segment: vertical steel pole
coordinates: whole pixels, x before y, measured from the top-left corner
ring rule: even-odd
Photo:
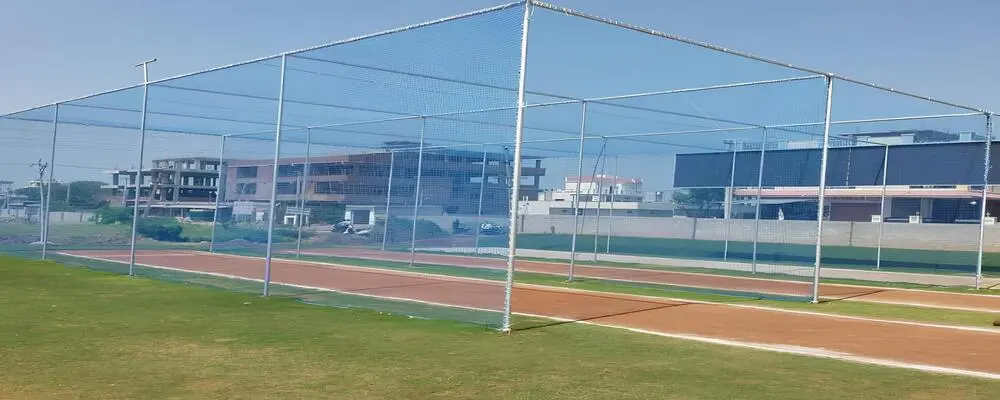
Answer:
[[[883,177],[882,182],[880,206],[880,214],[878,236],[877,241],[876,270],[880,270],[882,254],[882,244],[886,212],[885,213],[886,201],[887,180],[888,170],[889,145],[886,145],[884,155],[882,170]]]
[[[731,221],[733,202],[735,175],[737,148],[736,142],[732,140],[732,151],[731,166],[729,186],[726,195],[726,202],[728,206],[726,208],[724,219],[726,226],[724,249],[724,257],[723,262],[728,261],[728,255],[731,231]]]
[[[514,276],[514,266],[517,241],[517,233],[518,203],[520,195],[520,185],[521,173],[524,117],[525,107],[525,97],[528,39],[529,24],[532,2],[526,0],[523,18],[518,88],[517,110],[515,130],[515,142],[514,167],[512,183],[509,232],[509,238],[507,260],[507,272],[505,288],[503,317],[501,331],[510,332],[511,327],[512,295]]]
[[[483,148],[483,152],[481,174],[481,182],[479,191],[477,215],[477,221],[475,237],[475,243],[474,247],[476,256],[480,254],[480,227],[482,223],[483,201],[485,186],[487,182],[487,175],[486,177],[488,160],[488,145],[484,144]]]
[[[569,268],[568,280],[572,281],[574,277],[576,258],[576,253],[580,214],[580,206],[582,191],[581,192],[584,155],[585,133],[586,127],[587,103],[585,100],[582,104],[582,115],[580,132],[579,137],[579,145],[577,179],[573,205],[574,215],[574,228],[571,240],[570,267]]]
[[[42,236],[41,234],[42,248],[41,259],[45,261],[47,254],[47,248],[49,240],[48,236],[50,225],[50,210],[52,195],[52,186],[54,182],[54,173],[56,153],[57,133],[57,129],[59,114],[59,103],[54,105],[54,112],[52,124],[52,143],[49,167],[49,175],[47,193],[44,203],[40,202],[40,215],[44,215],[44,219],[40,222],[42,225]],[[67,206],[68,204],[68,196],[67,198]]]
[[[762,186],[763,180],[764,162],[767,139],[767,128],[763,128],[759,163],[758,180],[755,209],[754,234],[752,254],[751,273],[756,275],[757,269],[759,234],[761,210]]]
[[[222,136],[219,155],[218,174],[216,188],[215,210],[213,216],[213,221],[209,251],[214,253],[217,226],[219,218],[219,213],[221,201],[224,191],[223,183],[226,172],[224,165],[224,159],[227,136]]]
[[[139,202],[141,191],[141,180],[143,165],[145,137],[145,131],[148,97],[148,87],[149,83],[148,74],[148,65],[156,60],[154,59],[138,65],[143,67],[143,92],[140,121],[140,134],[138,158],[135,186],[136,191],[134,199],[133,210],[133,218],[131,230],[130,247],[129,276],[134,276],[134,271],[136,255],[137,228],[139,213]]]
[[[813,285],[812,303],[819,303],[819,288],[821,268],[822,246],[823,227],[824,217],[825,192],[829,146],[833,92],[833,79],[831,75],[826,77],[827,88],[822,151],[819,180],[818,197],[817,233],[815,253]]]
[[[595,224],[594,246],[593,257],[593,261],[598,261],[598,245],[600,233],[600,223],[601,211],[603,196],[603,185],[605,177],[606,152],[605,152],[607,141],[606,136],[603,140],[605,145],[602,148],[600,161],[601,165],[600,176],[598,180],[596,193],[598,197]]]
[[[411,237],[410,256],[409,267],[415,265],[415,255],[417,231],[417,221],[419,214],[419,208],[421,201],[422,192],[421,187],[422,170],[424,150],[425,138],[426,118],[421,116],[421,125],[419,137],[419,147],[417,168],[416,187],[414,197],[414,202],[413,217],[411,229]]]
[[[275,142],[270,199],[268,217],[268,227],[265,260],[265,266],[263,288],[262,296],[267,297],[270,293],[270,287],[272,258],[274,225],[276,216],[277,188],[279,173],[279,166],[281,151],[281,144],[283,117],[283,106],[285,86],[285,78],[287,59],[287,55],[282,55],[279,83],[278,105],[276,121]]]
[[[981,199],[980,225],[975,282],[975,289],[980,289],[982,285],[982,274],[984,250],[985,226],[985,221],[987,210],[987,195],[990,183],[989,174],[991,167],[991,147],[993,126],[992,113],[986,113],[986,140],[984,153],[984,158],[983,189]]]
[[[608,145],[608,138],[604,138],[604,146],[601,147],[601,176],[597,180],[597,217],[594,221],[594,261],[597,262],[597,242],[601,237],[601,204],[604,199],[604,164],[607,164],[608,159],[608,155],[605,151]]]
[[[610,201],[609,219],[608,221],[609,225],[606,244],[606,254],[610,254],[611,243],[614,219],[615,221],[613,210],[614,212],[615,197],[619,182],[619,172],[618,165],[619,157],[615,156],[615,168]]]
[[[386,251],[390,220],[391,199],[392,193],[392,184],[394,172],[395,152],[390,150],[389,152],[390,156],[390,170],[388,175],[388,179],[386,201],[385,213],[383,231],[383,235],[381,247],[381,251]]]
[[[301,254],[302,231],[305,215],[305,209],[309,175],[311,151],[311,128],[307,128],[306,153],[302,176],[302,181],[298,187],[300,202],[299,209],[299,213],[296,219],[297,225],[297,229],[296,258],[300,258]]]

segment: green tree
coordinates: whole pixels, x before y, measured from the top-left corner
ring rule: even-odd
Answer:
[[[672,198],[675,204],[682,206],[686,209],[693,209],[697,210],[695,217],[706,217],[709,209],[713,206],[721,207],[725,199],[725,189],[719,188],[693,188],[683,191],[677,191],[673,193]]]
[[[50,206],[52,211],[91,210],[99,208],[107,203],[102,198],[101,194],[102,182],[92,181],[77,181],[68,183],[53,183],[50,192],[48,186],[45,189],[46,194],[51,193]],[[22,196],[26,196],[30,201],[39,201],[41,195],[40,190],[37,188],[21,188],[16,190],[15,193]]]

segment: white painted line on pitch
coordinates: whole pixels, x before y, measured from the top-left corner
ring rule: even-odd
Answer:
[[[957,375],[996,380],[1000,378],[1000,374],[922,364],[917,364],[862,356],[808,347],[757,343],[707,337],[695,335],[669,333],[589,321],[581,321],[563,318],[558,318],[522,313],[517,314],[525,316],[550,319],[570,323],[574,323],[626,330],[632,332],[727,346],[822,358],[888,367],[911,369],[925,372]]]
[[[736,276],[715,274],[704,272],[676,271],[659,269],[655,267],[682,268],[694,268],[717,269],[723,271],[746,272],[740,269],[730,268],[696,267],[690,267],[676,264],[682,264],[690,261],[688,260],[669,258],[662,259],[675,263],[662,265],[636,262],[631,264],[649,265],[651,268],[619,267],[596,265],[590,263],[598,263],[602,261],[586,261],[577,267],[605,268],[635,270],[649,270],[692,275],[719,277],[734,279],[754,280],[787,283],[801,283],[797,282],[779,279]],[[821,284],[821,286],[834,287],[868,288],[873,289],[885,289],[965,296],[987,296],[1000,297],[996,295],[985,294],[943,292],[924,289],[906,288],[899,288],[884,286],[875,286],[856,284]],[[903,276],[917,276],[933,278],[951,278],[964,277],[960,275],[950,275],[904,272],[882,271],[872,271],[861,269],[823,268],[827,271],[831,271],[862,273],[876,273]],[[521,260],[523,261],[565,266],[570,265],[565,261],[554,261],[550,258],[544,257],[528,257],[546,259],[548,260]],[[806,271],[812,269],[809,267],[797,267],[793,265],[786,266],[778,264],[763,264],[763,266],[770,266],[778,268],[789,267]],[[473,256],[444,253],[441,256],[454,257],[478,258]],[[834,278],[826,277],[830,279],[866,280],[862,278]],[[907,283],[904,281],[885,281],[885,283]],[[603,261],[607,263],[626,263],[618,261]],[[690,260],[700,262],[714,262],[709,260]],[[946,285],[936,285],[928,284],[932,286],[948,286]],[[792,277],[801,275],[787,274]]]
[[[813,316],[825,318],[854,320],[867,322],[915,326],[929,328],[968,331],[996,334],[1000,334],[1000,330],[996,329],[955,325],[938,324],[862,317],[839,314],[785,309],[761,306],[694,300],[666,297],[640,295],[578,289],[544,285],[518,283],[514,286],[525,288],[590,295],[601,295],[621,300],[647,301],[659,303],[675,302],[753,309],[765,311]],[[338,264],[295,260],[287,260],[297,263],[305,263],[312,264],[318,267],[329,267],[343,268],[360,272],[373,269],[381,271],[394,272],[397,271],[373,267],[355,267]],[[400,275],[409,274],[437,279],[447,276],[430,274],[401,271]],[[498,286],[501,282],[474,278],[460,278]],[[224,255],[232,257],[259,259],[254,257],[237,255]]]
[[[272,259],[277,261],[321,268],[340,269],[363,273],[387,275],[406,276],[436,280],[448,282],[460,282],[465,281],[475,283],[485,283],[496,284],[500,281],[468,277],[461,277],[437,274],[397,270],[393,269],[373,267],[366,267],[334,263],[329,263],[313,261],[298,260],[278,257]],[[256,260],[263,260],[263,257],[218,253],[212,253],[204,252],[203,255],[218,256],[249,259]]]
[[[467,306],[449,304],[405,298],[389,296],[384,296],[352,292],[350,291],[319,287],[272,281],[271,283],[283,286],[326,292],[331,292],[355,296],[417,303],[450,308],[459,308],[477,311],[492,312],[501,312],[501,310],[496,310]],[[137,263],[135,265],[153,269],[165,270],[217,277],[259,283],[263,283],[264,279],[245,277],[220,273],[185,269],[147,264]],[[100,261],[120,263],[128,263],[126,262],[99,258],[95,257],[67,254],[62,254],[68,256]]]
[[[571,323],[599,326],[664,337],[714,344],[814,357],[891,367],[919,370],[925,372],[951,374],[990,379],[1000,379],[1000,374],[894,361],[853,355],[825,350],[799,346],[764,344],[683,334],[669,333],[595,322],[591,321],[584,321],[525,313],[517,312],[513,314]],[[365,297],[416,303],[451,308],[456,308],[487,312],[499,312],[496,310],[447,304],[418,300],[394,297],[355,293],[326,288],[275,282],[281,285],[311,290],[332,292]],[[168,267],[139,264],[145,267],[191,273],[198,275],[203,275],[263,283],[261,279],[243,277],[225,274],[195,271]],[[60,253],[69,256],[102,261],[122,262],[85,256]]]
[[[872,300],[867,297],[883,291],[920,291],[926,293],[950,295],[954,294],[974,297],[978,295],[930,291],[924,290],[842,285],[822,285],[829,287],[833,286],[840,287],[863,288],[879,291],[846,298],[824,294],[821,298],[844,301],[871,303],[964,311],[995,313],[998,310],[992,309],[929,304],[917,302]],[[689,288],[708,290],[717,290],[785,296],[802,296],[802,293],[798,293],[764,290],[757,288],[727,288],[719,286],[708,286],[655,281],[618,277],[604,277],[581,273],[578,277],[605,280],[649,284],[664,286],[677,286]],[[678,272],[649,269],[606,267],[591,267],[580,267],[613,271],[618,270],[623,270],[639,272],[645,272],[651,275],[677,273],[676,274],[705,276],[730,280],[755,280],[788,283],[792,282],[759,278],[749,278],[733,277],[696,273]],[[387,258],[382,258],[314,253],[309,253],[310,255],[339,257],[390,262],[404,262]],[[563,276],[554,272],[521,269],[521,271],[554,276]],[[557,263],[539,262],[543,264],[562,265]],[[468,268],[469,266],[450,265],[459,267]],[[456,258],[465,256],[450,256]],[[428,260],[424,262],[434,264]]]
[[[897,305],[910,306],[924,308],[931,308],[973,312],[992,313],[1000,312],[998,309],[993,309],[973,307],[967,307],[929,304],[916,302],[887,300],[862,300],[844,299],[844,300],[870,303],[874,303],[890,305]]]
[[[953,325],[938,324],[908,321],[880,319],[867,317],[851,316],[841,314],[785,309],[762,306],[716,302],[665,297],[627,294],[621,294],[610,292],[598,292],[580,289],[556,287],[530,284],[517,284],[518,287],[545,289],[574,293],[585,295],[604,294],[614,298],[628,300],[630,299],[617,296],[623,296],[648,300],[653,302],[657,300],[673,302],[741,308],[792,314],[796,314],[835,319],[843,319],[879,323],[892,324],[951,330],[957,330],[996,334],[1000,334],[1000,329]]]
[[[984,333],[1000,334],[1000,330],[995,329],[965,326],[927,323],[853,316],[831,313],[826,313],[748,305],[685,299],[587,290],[544,285],[517,283],[517,287],[594,296],[599,295],[625,301],[646,301],[663,304],[668,302],[709,305],[725,307],[743,308],[782,313],[805,315],[833,319],[842,319],[940,329],[970,331]],[[493,286],[499,286],[501,282],[474,278],[451,277],[442,275],[401,271],[371,267],[360,267],[337,264],[295,260],[278,259],[284,261],[290,261],[294,263],[307,264],[320,268],[343,269],[361,273],[379,273],[371,270],[384,271],[386,275],[405,276],[409,275],[446,282],[457,282],[453,278],[471,281],[475,283],[483,283]],[[259,260],[259,257],[226,254],[208,253],[214,255]],[[176,270],[201,273],[196,271],[183,269]],[[79,257],[95,259],[90,257],[78,256]],[[160,267],[171,269],[170,267]]]

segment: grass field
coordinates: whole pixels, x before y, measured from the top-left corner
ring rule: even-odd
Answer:
[[[0,399],[121,398],[270,398],[419,399],[440,398],[707,399],[856,398],[970,399],[995,397],[1000,383],[702,344],[572,324],[553,325],[504,336],[478,327],[446,322],[409,319],[370,312],[311,306],[280,298],[268,299],[223,291],[126,277],[47,263],[0,257],[4,294],[0,301]]]
[[[611,254],[708,260],[722,260],[726,243],[720,241],[633,237],[616,237],[612,240]],[[887,270],[941,273],[969,273],[975,270],[977,254],[973,252],[883,248],[881,266]],[[802,265],[811,265],[815,257],[815,247],[811,245],[776,243],[758,243],[758,260],[763,263]],[[874,247],[823,246],[823,265],[834,268],[874,268],[877,253]],[[518,234],[518,247],[526,249],[570,252],[572,236],[559,234]],[[732,261],[752,261],[752,243],[731,241],[729,245],[728,259]],[[1000,254],[987,252],[984,256],[983,273],[1000,274]],[[585,243],[583,252],[592,251],[593,235],[578,235],[578,243]],[[505,241],[491,237],[482,242],[483,246],[505,246]]]

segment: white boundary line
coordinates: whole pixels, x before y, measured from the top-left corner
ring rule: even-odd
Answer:
[[[755,343],[707,337],[695,335],[675,334],[609,324],[516,312],[519,315],[570,323],[574,323],[626,330],[631,332],[719,345],[829,359],[882,366],[917,370],[925,372],[959,375],[988,379],[1000,380],[1000,374],[920,364],[916,364],[861,356],[806,347]],[[455,308],[486,312],[498,312],[500,311],[473,307],[452,305],[427,301],[356,293],[324,288],[275,282],[280,285],[311,290],[331,292],[357,296],[414,303],[451,308]],[[193,271],[176,268],[149,265],[140,263],[138,265],[150,268],[167,270],[239,280],[257,282],[264,282],[260,279],[249,278],[225,274]],[[125,262],[59,252],[61,255],[108,262],[123,263]],[[717,303],[697,302],[707,304],[719,304]],[[743,306],[750,308],[760,308],[752,306]],[[572,289],[570,291],[587,292]],[[911,323],[915,325],[924,325],[926,324]],[[895,323],[899,321],[888,321]]]
[[[651,268],[617,267],[588,264],[596,261],[584,261],[583,267],[609,268],[631,270],[649,270],[701,276],[722,277],[733,279],[768,281],[786,283],[797,283],[799,282],[772,278],[745,277],[701,272],[679,271],[658,269],[655,267],[684,268],[697,268],[712,269],[708,267],[688,267],[673,265],[655,265],[639,263],[634,264],[650,265]],[[922,289],[904,288],[898,288],[886,286],[875,286],[835,283],[837,284],[822,284],[822,286],[835,287],[865,288],[872,289],[907,291],[964,296],[996,297],[1000,296],[992,294],[981,294],[946,292]],[[569,267],[567,263],[543,257],[529,257],[521,261],[533,262],[564,266]],[[948,277],[951,275],[939,275],[923,273],[895,272],[880,272],[880,273],[902,275],[910,275],[930,277]],[[449,256],[447,257],[486,258],[462,254],[462,255],[450,253],[426,251],[422,254]],[[832,270],[848,272],[867,271],[863,270],[836,268],[827,268],[823,270]],[[661,258],[664,260],[682,263],[687,260],[670,258]],[[628,264],[626,262],[614,261],[602,261],[606,263]],[[735,269],[718,269],[722,271],[742,272]],[[813,267],[799,267],[792,265],[787,266],[802,269],[810,269]],[[852,280],[852,278],[826,278],[831,279],[837,279]],[[888,281],[884,283],[907,283],[904,281],[892,282]],[[768,264],[773,266],[786,267],[779,264]],[[711,262],[711,260],[692,260]]]
[[[840,314],[793,310],[769,307],[674,298],[597,291],[542,285],[518,283],[517,287],[590,295],[601,295],[616,298],[620,300],[638,300],[662,303],[677,302],[719,306],[751,309],[774,312],[807,315],[826,318],[854,320],[878,323],[906,325],[930,328],[947,329],[987,333],[1000,334],[1000,330],[987,328],[893,320],[865,317],[851,316]],[[425,273],[402,271],[372,267],[368,268],[339,264],[278,258],[278,260],[296,263],[313,265],[319,267],[332,267],[343,268],[359,272],[369,272],[373,269],[390,274],[404,275],[441,280],[445,276]],[[495,285],[500,282],[475,278],[453,277],[457,280],[464,280]],[[212,253],[205,253],[210,254],[259,260],[259,257]],[[894,305],[917,306],[909,303],[885,303]],[[962,310],[966,311],[989,312],[982,310]]]
[[[966,331],[995,334],[1000,334],[1000,329],[996,329],[966,326],[938,324],[908,321],[891,320],[867,317],[851,316],[840,314],[785,309],[770,307],[716,302],[665,297],[596,291],[545,285],[518,283],[517,287],[540,290],[587,295],[598,295],[628,301],[640,301],[664,304],[679,303],[696,304],[750,309],[773,312],[803,315],[833,319],[840,319],[941,329]],[[478,284],[486,284],[492,286],[500,285],[500,282],[476,278],[455,277],[417,272],[402,271],[372,267],[359,267],[340,264],[279,258],[276,260],[296,264],[313,266],[318,268],[343,269],[361,273],[371,273],[414,277],[437,280],[445,282],[457,282],[466,281]],[[259,257],[204,252],[204,255],[259,260]],[[117,261],[66,254],[70,256],[117,262]],[[201,273],[196,271],[176,269],[193,273]]]
[[[656,285],[681,287],[698,289],[720,291],[726,291],[742,293],[759,293],[778,296],[795,297],[805,297],[805,294],[796,294],[784,292],[767,291],[763,291],[751,289],[733,289],[685,284],[660,282],[621,278],[577,274],[578,276],[586,278],[612,281],[616,281]],[[303,252],[302,254],[325,257],[335,257],[375,261],[401,263],[406,261],[383,258],[377,258],[369,256],[353,256]],[[565,274],[525,270],[520,271],[525,272],[554,276],[562,276]],[[477,269],[477,266],[466,266],[450,264],[444,264],[444,266],[471,269]],[[419,264],[443,265],[424,261]],[[495,270],[500,271],[489,266],[485,266],[481,269]],[[658,272],[653,270],[647,270],[637,269],[633,271]],[[327,263],[327,265],[342,265],[337,263]],[[311,261],[300,261],[303,262],[313,262]],[[604,267],[603,268],[608,269],[611,267]]]
[[[759,350],[843,361],[888,367],[918,370],[924,372],[957,375],[996,380],[1000,378],[1000,374],[930,365],[909,363],[854,355],[850,354],[797,346],[786,346],[737,341],[692,335],[666,333],[611,324],[600,323],[589,321],[579,321],[521,313],[519,315],[555,320],[569,323],[573,323],[625,330],[638,333],[726,346]]]
[[[377,274],[384,274],[402,276],[408,276],[447,282],[467,282],[497,284],[502,282],[479,278],[453,276],[400,270],[386,268],[366,267],[335,263],[330,263],[275,257],[275,261],[325,268],[334,267],[362,273]],[[249,256],[219,253],[213,253],[198,251],[192,251],[209,256],[218,256],[256,260],[263,260],[262,257]]]
[[[917,302],[896,301],[888,300],[873,300],[865,297],[878,293],[871,293],[853,297],[841,298],[837,296],[824,295],[820,298],[845,301],[894,305],[973,312],[996,313],[996,309],[929,304]],[[594,279],[637,283],[670,286],[676,286],[707,290],[739,292],[783,296],[802,296],[801,294],[757,289],[731,289],[716,287],[625,278],[605,277],[583,274],[577,274],[582,277]],[[795,283],[795,282],[758,278],[748,278],[698,273],[680,272],[638,268],[598,266],[583,266],[579,268],[590,268],[615,271],[622,270],[633,272],[662,273],[672,273],[740,280],[755,280],[786,283]],[[993,296],[923,290],[885,287],[830,284],[824,284],[828,287],[871,289],[879,292],[888,291],[911,291],[948,296],[952,295],[967,296],[971,298]],[[402,262],[397,260],[367,256],[354,256],[308,252],[303,254],[316,256],[337,257],[388,262]],[[521,270],[525,272],[537,273],[554,276],[561,276],[561,274],[550,272],[529,271]],[[537,263],[553,265],[569,265],[542,261]],[[455,258],[475,258],[464,256],[444,255]],[[305,263],[316,263],[312,261],[298,261]],[[325,263],[329,265],[342,265],[333,263]],[[998,301],[1000,301],[1000,296],[996,296]]]
[[[383,296],[319,287],[279,282],[272,282],[278,285],[303,289],[343,294],[347,295],[423,304],[451,308],[457,308],[478,311],[501,313],[501,310],[496,310],[467,306],[449,304],[427,301],[388,296]],[[135,264],[147,268],[187,273],[198,275],[203,275],[259,283],[263,283],[263,279],[245,277],[220,273],[191,270],[186,269],[154,265],[142,263]],[[97,261],[127,264],[127,262],[94,257],[64,253],[57,253],[66,256],[87,259]]]

